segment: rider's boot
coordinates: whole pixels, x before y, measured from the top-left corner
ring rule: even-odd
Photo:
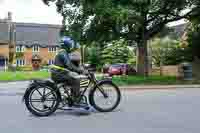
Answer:
[[[76,102],[73,103],[73,107],[80,108],[84,108],[82,109],[89,110],[90,108],[90,107],[87,102],[86,102],[83,100],[80,101],[79,98],[75,98],[74,101]]]

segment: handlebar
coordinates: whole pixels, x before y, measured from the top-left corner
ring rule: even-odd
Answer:
[[[82,65],[83,69],[84,69],[88,71],[88,75],[86,75],[93,79],[97,79],[95,77],[94,71],[93,73],[92,70],[88,69],[86,66]]]

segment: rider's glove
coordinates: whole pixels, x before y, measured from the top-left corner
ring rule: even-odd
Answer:
[[[84,70],[83,73],[84,75],[88,75],[89,74],[88,70]]]

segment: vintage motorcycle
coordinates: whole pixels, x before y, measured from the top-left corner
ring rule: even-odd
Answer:
[[[41,117],[44,116],[48,116],[52,114],[58,109],[62,109],[62,108],[67,106],[69,107],[73,107],[75,102],[71,92],[72,88],[70,87],[65,83],[57,83],[53,81],[49,80],[39,80],[35,79],[37,80],[31,80],[31,82],[25,92],[23,98],[23,100],[27,108],[33,115]],[[94,73],[88,69],[89,73],[88,75],[83,75],[79,78],[81,78],[81,89],[80,94],[78,98],[79,102],[92,106],[95,109],[100,112],[110,112],[114,110],[119,104],[121,99],[121,94],[120,90],[117,85],[114,84],[110,78],[104,78],[100,80],[97,80]]]

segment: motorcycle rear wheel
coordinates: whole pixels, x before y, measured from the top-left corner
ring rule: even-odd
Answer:
[[[57,109],[59,105],[60,101],[58,92],[57,92],[52,88],[48,86],[35,86],[30,89],[29,90],[26,95],[24,99],[25,100],[25,104],[30,113],[31,113],[36,116],[43,117],[48,116],[54,113]],[[41,108],[34,107],[36,102]],[[32,96],[35,94],[39,94],[35,96],[35,98]],[[49,104],[50,103],[52,104]]]

